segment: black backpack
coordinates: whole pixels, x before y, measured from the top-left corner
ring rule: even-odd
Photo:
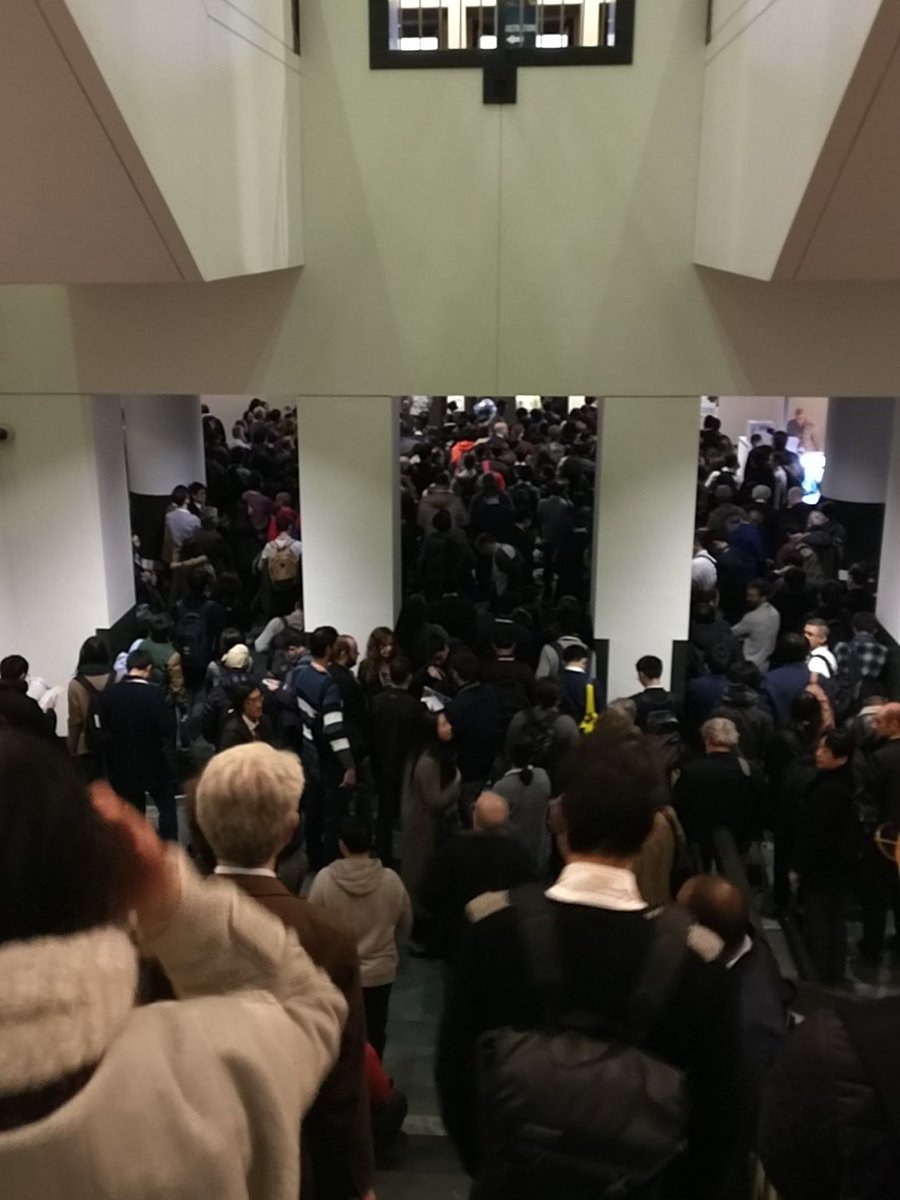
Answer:
[[[177,621],[174,632],[175,647],[181,656],[182,666],[190,670],[200,671],[207,667],[210,659],[209,640],[204,612],[193,609],[184,609]]]
[[[521,733],[523,739],[527,739],[531,747],[530,760],[531,765],[547,770],[552,766],[555,757],[557,712],[551,712],[548,719],[541,720],[534,709],[527,709]]]
[[[687,913],[672,906],[655,917],[656,935],[629,1002],[625,1027],[612,1033],[596,1015],[568,1011],[554,906],[530,886],[511,892],[527,961],[542,1004],[544,1026],[530,1030],[497,1029],[485,1034],[480,1041],[480,1077],[484,1139],[483,1178],[499,1185],[491,1191],[533,1198],[563,1197],[567,1200],[600,1200],[644,1196],[684,1148],[690,1112],[687,1083],[683,1071],[649,1054],[642,1046],[666,1006],[687,954],[686,933],[692,921]]]
[[[108,743],[109,737],[102,727],[99,717],[98,708],[98,702],[102,692],[85,676],[79,674],[74,677],[85,691],[88,701],[84,724],[84,741],[88,753],[95,755],[103,753]],[[106,688],[110,687],[116,680],[115,672],[111,672],[107,677]]]

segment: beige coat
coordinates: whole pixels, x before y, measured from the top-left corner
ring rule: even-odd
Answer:
[[[440,765],[434,757],[427,752],[420,755],[414,763],[407,766],[403,781],[401,801],[402,845],[402,880],[412,901],[413,909],[417,915],[425,915],[420,898],[420,891],[426,880],[435,854],[438,829],[445,812],[459,801],[461,782],[459,770],[447,787],[441,788]]]
[[[93,1077],[67,1103],[37,1123],[0,1133],[0,1192],[4,1200],[296,1200],[299,1193],[298,1128],[337,1052],[346,1002],[280,921],[228,881],[202,882],[182,857],[184,889],[180,910],[164,931],[145,943],[145,952],[159,958],[181,999],[133,1009],[135,956],[121,932],[107,927],[87,934],[0,946],[0,1080],[10,1091],[37,1088],[98,1061]]]
[[[90,699],[85,687],[74,677],[68,684],[67,695],[68,720],[67,731],[67,749],[72,756],[82,756],[88,753],[84,733]],[[101,675],[84,676],[100,693],[104,690],[112,674],[113,683],[115,680],[115,672],[108,672]]]

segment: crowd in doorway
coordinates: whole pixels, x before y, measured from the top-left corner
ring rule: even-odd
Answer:
[[[898,946],[886,940],[891,910],[900,934],[900,875],[890,856],[900,794],[900,704],[890,703],[869,567],[846,563],[846,536],[828,506],[796,508],[794,464],[782,438],[755,448],[742,475],[712,421],[701,432],[692,615],[684,690],[665,686],[664,648],[650,644],[636,664],[633,694],[605,696],[588,614],[597,410],[499,412],[495,403],[401,423],[405,602],[394,624],[373,629],[364,647],[332,625],[305,629],[293,416],[256,403],[230,434],[207,416],[207,484],[176,488],[165,519],[168,562],[138,561],[143,627],[118,661],[100,638],[85,641],[69,689],[68,757],[18,655],[0,661],[0,1014],[0,1177],[10,1198],[173,1196],[373,1200],[376,1159],[397,1143],[406,1101],[383,1070],[392,994],[405,952],[440,961],[445,990],[435,1069],[444,1122],[480,1200],[621,1195],[646,1200],[748,1200],[758,1156],[785,1200],[898,1194],[896,1001],[857,1007],[843,993],[848,908],[858,905],[865,934],[854,956],[873,963]],[[799,1031],[791,1031],[790,997],[758,920],[750,885],[798,916],[821,981],[833,989]],[[775,845],[771,880],[760,846]],[[140,816],[151,804],[158,833]]]

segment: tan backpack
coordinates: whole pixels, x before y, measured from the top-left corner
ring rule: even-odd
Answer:
[[[268,560],[268,571],[271,582],[276,585],[293,583],[297,580],[299,573],[299,564],[298,559],[293,552],[291,543],[277,546],[274,553]]]

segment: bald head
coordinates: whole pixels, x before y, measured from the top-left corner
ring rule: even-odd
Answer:
[[[481,794],[476,802],[473,812],[473,825],[476,831],[489,832],[502,826],[507,822],[509,815],[509,809],[506,799],[492,792],[486,791]]]
[[[698,875],[687,881],[677,895],[677,903],[687,909],[704,926],[719,935],[724,943],[724,956],[727,960],[740,949],[749,927],[749,910],[743,893],[735,886],[720,876]]]
[[[882,706],[875,715],[874,720],[876,731],[883,737],[891,739],[900,737],[900,703],[892,702]]]

